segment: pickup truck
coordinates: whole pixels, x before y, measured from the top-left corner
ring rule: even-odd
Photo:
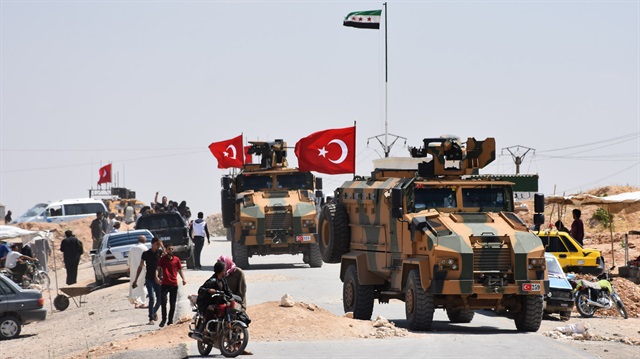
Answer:
[[[601,275],[604,271],[604,259],[599,250],[595,249],[583,248],[568,232],[553,230],[543,230],[536,233],[541,239],[546,251],[556,256],[564,272],[572,272],[584,274]]]
[[[174,255],[178,257],[181,261],[186,261],[186,267],[190,269],[194,268],[193,244],[189,237],[189,230],[188,225],[180,214],[176,212],[162,212],[144,215],[137,220],[135,227],[137,230],[142,229],[146,229],[150,231],[154,237],[158,237],[164,244],[171,243],[174,247]]]

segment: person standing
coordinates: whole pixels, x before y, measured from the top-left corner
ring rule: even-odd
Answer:
[[[147,324],[153,325],[158,318],[157,311],[160,306],[161,286],[161,282],[158,276],[157,268],[159,259],[163,252],[163,244],[159,237],[154,237],[151,242],[152,244],[151,248],[144,252],[141,257],[142,260],[138,267],[136,276],[132,286],[135,290],[137,286],[138,279],[143,268],[146,267],[145,284],[149,299],[148,307],[149,311],[149,323]]]
[[[112,233],[114,225],[116,222],[115,216],[116,217],[115,213],[111,212],[109,212],[107,216],[107,223],[105,233]]]
[[[9,210],[6,215],[4,219],[5,220],[5,224],[7,224],[11,223],[12,219],[12,212],[13,211]]]
[[[178,284],[177,275],[179,274],[182,279],[183,286],[187,284],[183,274],[181,262],[179,258],[173,255],[174,247],[172,244],[168,244],[166,248],[166,254],[159,259],[158,266],[158,271],[161,278],[161,297],[162,319],[158,326],[162,327],[166,324],[169,325],[173,324],[178,288]],[[167,318],[167,310],[166,306],[167,302],[167,294],[169,294],[169,300],[170,308]]]
[[[92,249],[99,249],[102,239],[105,233],[102,226],[103,216],[103,212],[96,212],[96,218],[92,221],[90,226],[92,238],[93,242]]]
[[[200,260],[202,251],[204,244],[204,237],[206,233],[207,243],[210,244],[210,237],[208,229],[206,223],[203,218],[203,212],[198,212],[197,219],[191,223],[190,230],[190,236],[194,244],[194,255],[195,269],[199,270],[202,269]]]
[[[237,267],[230,256],[221,255],[218,259],[218,261],[225,263],[225,278],[227,282],[229,289],[232,293],[237,295],[241,297],[245,308],[247,307],[246,296],[246,284],[245,277],[244,273],[242,269]]]
[[[63,253],[65,267],[67,272],[66,284],[69,285],[75,284],[77,281],[77,270],[80,258],[83,253],[83,247],[82,243],[74,236],[71,230],[66,230],[65,233],[66,238],[61,241],[60,249]]]
[[[581,219],[580,220],[581,214],[581,210],[577,209],[573,209],[572,213],[574,221],[573,221],[571,226],[570,235],[583,247],[584,233],[584,225]]]
[[[135,222],[136,216],[135,209],[133,206],[133,202],[129,201],[124,209],[124,219],[123,219],[126,224],[130,224],[134,222]]]
[[[5,261],[6,257],[11,250],[4,240],[0,240],[0,268],[5,266]]]
[[[135,271],[140,266],[142,259],[142,254],[148,249],[146,244],[147,240],[146,236],[140,234],[137,244],[131,247],[128,256],[129,273],[131,286],[128,298],[130,302],[134,305],[134,308],[146,308],[145,304],[144,304],[146,296],[145,280],[146,276],[146,269],[143,267],[144,274],[138,278],[137,282],[133,282],[135,279],[135,275],[133,275],[132,270]],[[136,287],[132,285],[136,283]]]

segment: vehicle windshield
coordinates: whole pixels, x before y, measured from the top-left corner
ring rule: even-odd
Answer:
[[[505,196],[502,188],[463,188],[462,193],[463,207],[479,207],[481,211],[494,212],[506,210],[505,203]]]
[[[136,225],[136,229],[144,229],[153,230],[171,228],[182,227],[186,226],[179,214],[171,215],[173,214],[164,214],[162,215],[155,215],[141,216]]]
[[[22,215],[19,217],[22,218],[35,217],[43,214],[44,210],[46,209],[47,205],[46,203],[40,203],[31,208],[26,212]]]
[[[547,265],[548,274],[550,277],[563,278],[565,277],[564,271],[562,269],[559,263],[555,257],[545,256]]]
[[[425,209],[440,208],[444,207],[447,208],[451,208],[456,207],[455,191],[449,188],[416,188],[414,192],[415,204],[415,210],[420,211]]]
[[[294,190],[301,189],[309,189],[313,188],[311,180],[308,180],[305,173],[292,173],[294,174],[279,175],[276,177],[277,183],[277,188],[281,188]]]
[[[272,187],[272,180],[271,176],[267,175],[247,175],[243,176],[239,176],[238,181],[240,191],[254,190],[255,191],[263,189],[267,189]]]

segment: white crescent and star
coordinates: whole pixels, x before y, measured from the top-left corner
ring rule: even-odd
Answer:
[[[225,157],[228,157],[232,159],[236,159],[237,151],[234,145],[229,145],[225,150],[223,153]],[[231,149],[232,155],[233,156],[229,156],[227,150]]]
[[[337,144],[339,145],[341,149],[341,153],[340,157],[336,160],[332,160],[325,155],[329,152],[324,148],[326,147],[318,148],[319,152],[318,156],[321,156],[326,158],[331,162],[335,164],[339,164],[343,162],[346,158],[348,154],[348,148],[345,142],[341,140],[337,139],[333,139],[327,143],[327,146],[333,143]]]
[[[107,171],[105,168],[102,173],[101,177],[103,177],[103,178],[107,176]]]

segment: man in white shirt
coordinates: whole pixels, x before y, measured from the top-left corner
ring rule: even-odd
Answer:
[[[26,273],[27,269],[27,264],[23,262],[25,259],[34,261],[34,258],[22,254],[18,251],[19,245],[14,243],[11,247],[11,252],[7,255],[6,260],[5,266],[13,271],[13,278],[21,278]]]

